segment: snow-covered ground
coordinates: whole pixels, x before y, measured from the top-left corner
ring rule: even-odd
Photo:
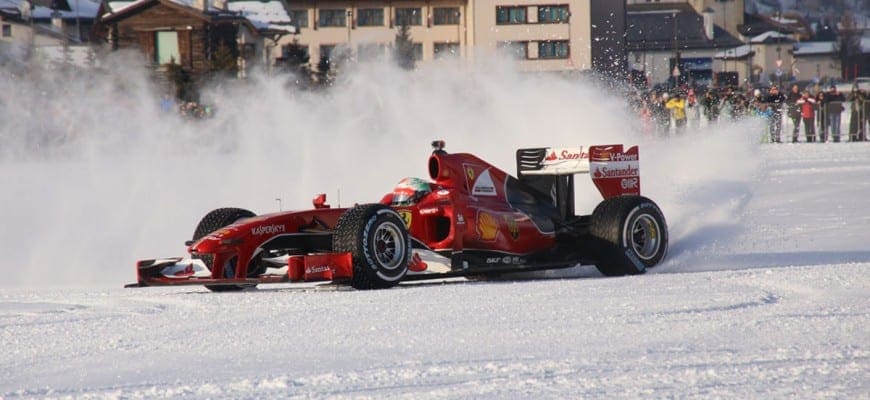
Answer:
[[[572,278],[489,282],[450,281],[403,285],[391,290],[360,292],[328,286],[268,286],[242,293],[215,294],[199,287],[143,289],[5,289],[0,292],[0,398],[96,398],[580,398],[867,398],[870,393],[870,283],[865,272],[870,263],[870,212],[866,211],[870,189],[870,144],[800,145],[765,145],[757,151],[759,176],[739,188],[694,186],[702,192],[682,193],[687,204],[724,204],[713,197],[728,195],[729,217],[697,216],[698,229],[671,225],[676,234],[669,261],[642,277],[602,278],[591,268],[578,269]]]
[[[415,398],[556,398],[870,398],[870,282],[865,274],[870,263],[870,143],[759,145],[759,123],[722,124],[666,140],[644,137],[616,100],[586,86],[492,68],[471,71],[440,66],[413,74],[362,68],[331,95],[288,95],[283,86],[253,81],[218,106],[216,119],[193,123],[160,113],[141,76],[103,76],[91,83],[60,79],[33,83],[0,76],[0,188],[0,208],[4,211],[0,242],[0,398],[7,398]],[[668,220],[672,243],[667,261],[641,277],[603,278],[591,266],[540,275],[536,278],[474,283],[460,279],[403,285],[388,291],[354,291],[327,285],[273,285],[239,293],[212,293],[201,287],[122,289],[134,276],[135,259],[181,255],[198,219],[211,208],[236,205],[259,212],[305,207],[313,194],[327,191],[333,204],[377,200],[405,175],[424,176],[429,140],[446,138],[449,151],[471,151],[511,171],[517,147],[613,143],[641,144],[642,191],[659,203]],[[582,176],[578,181],[578,212],[589,212],[600,198]]]

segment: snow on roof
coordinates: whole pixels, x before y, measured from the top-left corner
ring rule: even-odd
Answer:
[[[239,12],[242,16],[246,18],[258,29],[267,29],[284,30],[290,32],[294,31],[290,18],[281,0],[268,1],[252,0],[244,0],[242,1],[229,1],[226,6],[230,11]]]
[[[718,52],[715,54],[715,58],[720,59],[737,59],[742,58],[748,56],[751,51],[751,45],[742,45],[737,47]]]
[[[773,16],[775,17],[771,17],[771,20],[781,24],[797,24],[801,22],[796,19],[794,19],[781,17]]]
[[[108,1],[107,4],[109,13],[117,13],[132,6],[150,1],[152,0],[121,0],[117,1]],[[194,0],[168,0],[174,3],[189,8],[197,8],[194,4]],[[213,1],[209,1],[209,11],[214,12],[222,12],[223,10],[213,6]],[[75,0],[67,0],[71,2]]]
[[[749,43],[756,43],[754,44],[763,43],[768,40],[772,39],[777,40],[777,39],[784,40],[793,40],[789,35],[777,32],[778,31],[769,31],[751,38]]]
[[[109,12],[113,13],[117,13],[130,6],[138,2],[134,0],[127,0],[125,1],[111,1],[107,2],[107,7]]]
[[[268,1],[254,0],[245,0],[241,1],[228,1],[226,10],[237,14],[249,20],[256,29],[261,30],[265,29],[280,30],[290,32],[294,32],[294,28],[291,24],[290,18],[281,0],[272,0]],[[107,2],[110,13],[116,13],[133,6],[150,0],[120,0]],[[194,4],[194,0],[169,0],[172,2],[190,8],[196,8]],[[214,7],[214,1],[212,0],[209,7],[210,12],[225,12],[225,10]]]
[[[62,19],[79,18],[95,18],[100,4],[98,0],[66,0],[71,10],[72,11],[56,11],[49,8],[37,5],[33,6],[32,16],[36,19],[49,19],[53,17],[53,14],[57,12]],[[0,0],[0,9],[15,10],[20,10],[24,0]]]
[[[825,42],[804,42],[796,43],[795,45],[793,54],[796,56],[817,55],[822,55],[834,53],[836,52],[836,43],[831,41]]]

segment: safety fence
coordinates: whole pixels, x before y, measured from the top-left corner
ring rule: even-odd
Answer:
[[[775,124],[768,118],[773,118],[777,113],[770,115],[762,115],[750,113],[735,116],[731,114],[731,110],[726,107],[720,110],[718,118],[712,121],[706,117],[702,106],[686,108],[687,121],[685,130],[679,128],[672,118],[668,127],[657,126],[657,135],[662,136],[680,136],[683,132],[700,131],[715,124],[733,122],[746,118],[761,118],[767,120],[762,132],[759,133],[763,142],[770,142],[770,129],[774,129]],[[867,141],[870,137],[870,107],[862,103],[855,103],[851,101],[842,102],[843,110],[839,115],[839,142],[848,142]],[[780,137],[783,142],[791,142],[795,136],[795,128],[797,125],[797,142],[807,142],[806,129],[802,118],[793,118],[788,111],[788,107],[783,106],[778,115],[781,117],[780,126]],[[830,125],[837,121],[829,121],[829,116],[823,107],[816,111],[813,121],[814,142],[831,142],[835,140],[835,131]]]

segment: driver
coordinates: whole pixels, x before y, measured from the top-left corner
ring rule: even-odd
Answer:
[[[394,189],[392,195],[391,205],[396,206],[405,206],[412,205],[416,203],[432,191],[430,183],[420,178],[409,177],[401,180]]]

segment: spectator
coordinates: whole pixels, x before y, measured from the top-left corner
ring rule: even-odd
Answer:
[[[651,113],[656,122],[658,133],[663,137],[667,137],[670,127],[670,115],[666,105],[666,103],[669,97],[667,93],[662,93],[660,97],[654,98],[651,104]]]
[[[691,114],[692,128],[696,130],[700,127],[700,118],[701,120],[700,106],[697,99],[695,90],[689,87],[688,94],[686,100],[687,107]]]
[[[160,109],[164,112],[172,112],[175,107],[174,101],[173,101],[172,97],[168,94],[164,94],[161,99],[160,104]]]
[[[719,110],[720,101],[717,95],[711,90],[707,90],[704,96],[703,102],[702,104],[704,108],[704,113],[709,123],[714,123],[718,120],[720,109]]]
[[[686,106],[686,102],[681,92],[678,92],[677,95],[670,99],[666,104],[666,108],[671,111],[674,119],[675,132],[678,134],[682,134],[684,132],[687,120]]]
[[[868,93],[864,92],[864,98],[860,121],[861,123],[861,131],[862,133],[859,139],[861,141],[869,140],[868,139],[867,123],[870,122],[870,101],[867,100]]]
[[[798,84],[793,84],[786,98],[788,116],[791,120],[794,126],[792,134],[792,141],[793,143],[798,141],[798,137],[801,118],[801,114],[800,107],[796,104],[799,99],[801,99],[801,95]]]
[[[823,105],[826,103],[826,95],[823,91],[819,91],[816,95],[815,99],[816,101],[815,105],[816,111],[816,120],[818,127],[817,131],[820,135],[820,142],[826,142],[827,140],[828,128],[827,124],[828,118],[827,112]]]
[[[806,138],[806,142],[810,143],[815,141],[815,99],[811,97],[809,91],[805,90],[802,95],[802,96],[796,103],[800,108],[801,115],[804,125],[804,129]]]
[[[771,87],[770,92],[764,100],[764,103],[767,107],[770,113],[769,120],[769,127],[770,141],[776,143],[781,143],[782,141],[781,135],[782,127],[782,109],[787,100],[785,96],[779,92],[778,87],[774,85]]]
[[[849,97],[851,103],[850,108],[850,125],[849,129],[850,141],[862,141],[866,140],[865,129],[867,117],[866,110],[866,95],[864,91],[854,87]]]
[[[749,103],[746,97],[743,93],[737,92],[732,94],[729,102],[731,109],[731,117],[732,121],[736,121],[745,116],[748,111],[748,105]]]
[[[760,89],[753,89],[752,96],[749,101],[749,107],[750,115],[757,116],[761,116],[763,113],[763,102],[762,93]]]
[[[641,119],[641,125],[642,133],[646,136],[653,136],[656,128],[655,126],[656,122],[652,112],[652,108],[651,106],[655,100],[655,94],[650,94],[648,98],[641,98],[638,113]]]
[[[843,94],[839,92],[836,86],[832,84],[831,89],[828,93],[826,101],[823,105],[827,119],[828,127],[834,142],[839,142],[840,140],[841,128],[841,113],[846,110],[843,105],[845,98]]]

